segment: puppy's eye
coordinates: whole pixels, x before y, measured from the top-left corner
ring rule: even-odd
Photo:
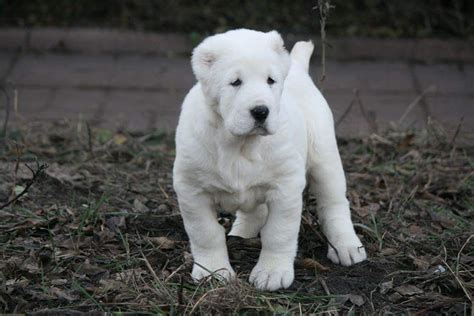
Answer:
[[[234,80],[236,81],[231,82],[231,85],[235,87],[240,86],[242,83],[243,82],[239,79]]]
[[[274,78],[268,77],[267,82],[269,85],[272,85],[277,82],[273,79]]]

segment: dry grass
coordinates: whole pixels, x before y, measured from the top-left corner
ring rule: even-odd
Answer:
[[[232,264],[240,274],[239,280],[225,285],[215,280],[194,285],[189,275],[192,260],[171,184],[171,168],[174,155],[172,138],[159,133],[140,135],[89,129],[84,124],[72,125],[63,123],[52,126],[29,126],[12,133],[0,159],[0,205],[23,190],[32,176],[23,163],[37,160],[50,166],[19,200],[0,210],[0,312],[9,313],[35,312],[60,314],[66,311],[101,311],[181,314],[204,313],[319,313],[331,311],[365,313],[397,312],[469,314],[472,307],[474,252],[473,148],[454,148],[449,138],[434,123],[418,134],[394,131],[361,139],[339,140],[347,176],[355,226],[369,253],[369,261],[349,268],[335,266],[325,259],[326,245],[315,218],[315,201],[307,195],[301,229],[295,281],[290,289],[273,293],[255,291],[247,282],[248,275],[257,258],[260,245],[259,239],[243,240],[231,237],[228,242]],[[222,212],[219,220],[228,229],[233,217]]]

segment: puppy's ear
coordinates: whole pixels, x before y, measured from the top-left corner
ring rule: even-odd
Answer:
[[[281,56],[282,63],[282,68],[284,77],[286,77],[288,73],[290,66],[290,59],[289,54],[284,45],[284,42],[281,36],[277,31],[274,30],[267,33],[270,37],[271,44],[273,49]]]
[[[284,42],[281,36],[277,31],[274,30],[267,33],[270,37],[271,44],[274,50],[279,53],[283,53],[287,52],[284,46]]]
[[[196,47],[193,52],[191,62],[193,71],[198,81],[205,81],[211,68],[217,59],[217,53],[214,48],[213,50],[208,40],[206,40]]]

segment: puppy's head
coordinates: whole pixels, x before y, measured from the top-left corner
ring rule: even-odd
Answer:
[[[200,82],[207,99],[215,106],[215,110],[222,118],[226,129],[235,136],[260,135],[267,135],[275,133],[279,125],[280,99],[284,82],[290,66],[290,60],[281,37],[275,30],[267,33],[243,29],[239,29],[212,36],[206,39],[194,50],[192,58],[192,65],[196,78]]]

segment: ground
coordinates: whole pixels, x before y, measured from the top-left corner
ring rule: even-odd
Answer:
[[[315,216],[316,201],[306,194],[298,251],[295,282],[289,289],[271,293],[254,290],[247,282],[248,276],[257,259],[260,246],[259,239],[228,238],[228,245],[232,264],[240,279],[227,285],[215,280],[194,284],[190,277],[192,258],[172,186],[171,170],[174,157],[173,136],[155,132],[134,134],[91,128],[83,122],[63,122],[22,125],[0,144],[0,313],[62,314],[66,312],[99,311],[186,314],[199,313],[315,313],[333,311],[348,313],[441,313],[469,315],[472,309],[474,254],[474,199],[473,148],[458,148],[455,138],[446,136],[438,125],[431,121],[422,132],[391,130],[381,135],[374,134],[360,139],[338,139],[347,177],[355,227],[368,252],[369,260],[351,267],[336,266],[325,258],[327,246]],[[220,222],[229,230],[233,217],[219,209]]]

